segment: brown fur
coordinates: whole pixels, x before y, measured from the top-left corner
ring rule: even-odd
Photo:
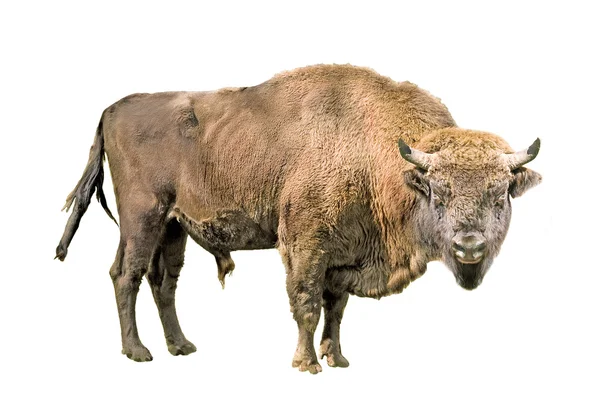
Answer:
[[[123,352],[137,361],[151,360],[150,352],[140,343],[134,318],[135,298],[141,279],[147,272],[171,353],[186,354],[196,349],[182,334],[175,314],[174,297],[177,277],[183,261],[186,233],[217,258],[220,282],[234,267],[230,251],[278,247],[286,267],[291,309],[299,328],[299,340],[293,366],[315,373],[320,371],[312,339],[323,306],[325,310],[325,326],[320,350],[330,366],[348,366],[339,346],[339,326],[349,294],[377,298],[402,291],[410,282],[423,274],[428,261],[446,257],[431,231],[435,224],[428,215],[426,196],[419,193],[432,187],[429,178],[452,183],[452,190],[476,197],[483,187],[469,188],[460,177],[480,177],[484,183],[513,181],[512,172],[498,163],[498,154],[513,151],[501,138],[490,134],[459,129],[444,105],[436,98],[409,82],[397,83],[368,69],[348,66],[317,65],[283,73],[258,86],[207,92],[178,92],[130,95],[105,109],[89,170],[102,172],[98,157],[104,147],[110,164],[121,225],[121,242],[111,274],[114,283],[122,330]],[[401,158],[397,145],[398,138],[423,151],[439,153],[439,163],[424,175]],[[77,226],[70,224],[56,252],[62,260]],[[79,193],[79,183],[72,196],[85,203],[87,193]],[[78,223],[85,209],[71,218]]]

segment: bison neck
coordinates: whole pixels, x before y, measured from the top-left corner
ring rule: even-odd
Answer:
[[[356,296],[378,298],[402,292],[412,281],[423,275],[426,270],[427,262],[437,258],[435,246],[431,245],[426,232],[422,232],[420,216],[425,210],[420,210],[420,204],[411,190],[398,180],[390,179],[386,181],[372,181],[373,193],[371,199],[372,229],[365,229],[365,241],[370,245],[363,250],[357,264],[352,266],[340,266],[329,269],[327,282],[331,284],[331,289],[342,288]]]
[[[379,152],[379,165],[386,165],[388,168],[373,168],[371,175],[372,185],[372,203],[371,207],[375,223],[380,232],[382,262],[384,266],[373,268],[379,270],[379,279],[385,282],[385,286],[379,285],[364,292],[364,296],[379,297],[400,292],[413,281],[425,273],[428,262],[440,258],[440,251],[427,228],[430,224],[427,223],[428,214],[417,194],[405,184],[402,172],[407,166],[401,161],[394,150]]]

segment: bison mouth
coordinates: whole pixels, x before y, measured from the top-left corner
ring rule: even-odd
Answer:
[[[453,252],[444,253],[443,260],[444,264],[450,269],[455,277],[457,284],[466,290],[472,290],[480,286],[486,273],[493,262],[494,258],[489,253],[480,258],[475,263],[474,260],[462,260],[456,256]]]
[[[461,262],[457,259],[455,260],[456,266],[456,270],[455,275],[457,283],[463,288],[467,290],[472,290],[478,287],[481,283],[483,279],[484,267],[484,260],[481,260],[475,263],[471,262]]]

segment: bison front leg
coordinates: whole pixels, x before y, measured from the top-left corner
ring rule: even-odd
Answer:
[[[320,316],[322,304],[323,285],[325,272],[325,265],[309,251],[293,251],[284,256],[287,272],[286,284],[290,302],[291,310],[298,326],[298,344],[293,358],[292,367],[315,374],[322,371],[314,346],[314,335]]]
[[[326,289],[323,294],[323,307],[325,315],[325,322],[320,347],[320,358],[327,357],[327,362],[330,367],[340,367],[344,368],[349,366],[349,361],[341,354],[340,337],[340,326],[344,310],[349,298],[349,293],[334,293]]]
[[[186,339],[181,329],[176,312],[175,301],[175,293],[177,286],[177,281],[184,262],[184,254],[187,235],[176,220],[171,220],[168,224],[164,235],[151,264],[147,276],[163,327],[166,341],[169,352],[174,355],[187,355],[196,351],[195,345]]]

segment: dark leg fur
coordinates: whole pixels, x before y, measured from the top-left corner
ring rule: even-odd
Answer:
[[[154,210],[144,214],[139,212],[139,207],[138,211],[128,210],[120,210],[122,224],[121,229],[121,242],[117,253],[117,257],[110,271],[114,286],[120,322],[123,348],[122,352],[135,361],[151,361],[152,357],[150,353],[140,340],[138,333],[135,316],[135,308],[137,295],[142,278],[146,273],[155,253],[162,232],[163,217]],[[142,198],[151,199],[152,195],[139,195],[138,199]],[[128,203],[123,201],[122,205]]]
[[[137,246],[133,245],[131,250],[125,243],[121,242],[118,250],[116,259],[110,271],[111,278],[113,281],[121,329],[122,343],[122,352],[135,361],[151,361],[152,357],[149,351],[141,342],[139,338],[135,317],[135,308],[137,295],[140,283],[145,271],[143,264],[143,259],[136,250]]]
[[[174,355],[187,355],[196,351],[195,345],[186,339],[181,329],[176,312],[175,301],[175,293],[177,286],[177,282],[183,263],[187,235],[176,220],[171,220],[168,224],[161,242],[155,253],[147,276],[163,327],[166,341],[169,352]]]
[[[327,357],[327,362],[330,367],[340,367],[344,368],[349,366],[349,361],[341,354],[340,337],[340,326],[345,307],[348,301],[349,293],[336,294],[326,289],[323,294],[323,306],[325,317],[325,321],[322,338],[320,346],[320,358]]]

